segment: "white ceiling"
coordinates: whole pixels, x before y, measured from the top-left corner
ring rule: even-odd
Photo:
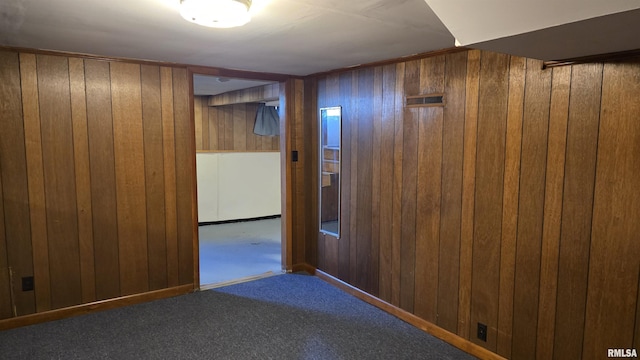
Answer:
[[[0,45],[82,53],[111,57],[120,57],[293,75],[305,75],[447,48],[454,47],[454,35],[462,45],[546,60],[554,60],[640,48],[640,0],[336,0],[253,0],[253,20],[243,27],[228,29],[205,28],[185,21],[179,15],[179,0],[0,0]],[[210,87],[200,93],[217,93],[245,87],[239,83],[216,83],[214,79],[201,78],[194,86]]]
[[[631,50],[640,49],[640,0],[482,0],[425,0],[454,36],[460,45],[546,60],[559,60]]]
[[[207,28],[184,21],[179,14],[179,0],[1,0],[0,5],[0,45],[67,51],[107,56],[153,60],[236,69],[297,75],[303,75],[450,47],[455,43],[452,36],[423,0],[271,0],[243,27],[228,29]]]

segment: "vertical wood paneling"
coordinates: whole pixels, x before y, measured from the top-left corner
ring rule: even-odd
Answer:
[[[292,142],[293,148],[299,153],[298,161],[293,164],[294,178],[293,176],[294,198],[295,205],[293,214],[304,214],[304,208],[306,203],[308,203],[307,194],[304,186],[306,181],[304,172],[306,164],[305,158],[307,150],[305,143],[305,134],[307,130],[304,115],[304,81],[297,79],[293,81],[294,88],[292,100],[294,107],[292,135],[294,138]],[[294,264],[303,263],[305,256],[305,241],[298,241],[291,244],[293,249],[292,255]],[[305,238],[305,223],[301,217],[299,220],[294,222],[294,238],[301,240]]]
[[[257,148],[256,141],[259,137],[253,133],[255,123],[256,111],[252,111],[254,107],[249,104],[246,104],[245,119],[246,135],[245,133],[246,145],[246,150],[249,151],[256,150]],[[213,149],[213,147],[209,147],[209,149]]]
[[[316,113],[317,109],[318,93],[318,82],[314,80],[310,81],[304,81],[304,118],[307,123],[303,141],[306,143],[306,149],[304,158],[305,164],[305,182],[307,194],[307,202],[302,210],[306,209],[307,218],[305,220],[305,262],[313,266],[318,267],[319,232],[318,215],[318,206],[312,206],[318,198],[318,188],[319,171],[316,160],[318,156],[318,121]],[[333,259],[337,262],[338,255],[336,254]]]
[[[93,60],[85,60],[85,70],[88,136],[91,183],[91,192],[93,219],[93,235],[95,254],[96,299],[100,300],[120,296],[120,272],[117,227],[116,188],[113,129],[111,103],[111,88],[109,64],[105,62]]]
[[[558,266],[558,255],[562,214],[562,201],[567,129],[571,72],[571,67],[553,68],[549,128],[545,196],[540,283],[544,285],[540,289],[536,357],[543,359],[551,359],[553,355],[554,327],[555,323],[557,290]]]
[[[564,358],[582,357],[582,349],[584,322],[589,265],[589,248],[591,241],[591,219],[593,208],[593,196],[594,188],[602,71],[602,66],[598,64],[574,66],[571,79],[571,92],[567,136],[561,232],[560,236],[557,304],[554,356],[559,359]]]
[[[218,114],[218,110],[214,108],[210,108],[208,111],[208,118],[209,140],[209,149],[211,150],[215,149],[219,149],[220,145],[219,144],[219,122],[217,114]],[[256,150],[255,144],[255,140],[253,140],[253,145],[250,150]],[[249,128],[253,129],[253,121],[251,121],[251,127]],[[249,116],[247,120],[249,122]],[[247,126],[249,127],[249,123]]]
[[[23,107],[23,112],[25,140],[30,209],[31,235],[31,240],[33,248],[34,276],[39,285],[35,287],[36,311],[45,311],[51,309],[51,296],[49,256],[48,247],[45,191],[40,116],[39,109],[37,68],[35,54],[20,54],[20,67]]]
[[[193,283],[194,277],[193,239],[195,226],[193,210],[193,181],[195,162],[194,132],[191,126],[191,117],[189,107],[189,94],[187,74],[186,69],[177,69],[173,70],[173,82],[176,158],[176,175],[177,217],[179,268],[179,284],[186,284]]]
[[[174,109],[173,84],[172,68],[160,67],[160,73],[162,130],[163,138],[163,164],[165,196],[165,230],[167,258],[167,278],[168,286],[177,286],[179,282],[178,253],[177,212],[176,175],[176,159]]]
[[[400,308],[410,312],[414,311],[415,281],[415,269],[416,219],[417,176],[418,150],[419,109],[405,109],[403,119],[403,156],[402,163],[401,228],[400,251],[402,260],[400,266]],[[404,77],[404,91],[407,96],[420,94],[420,60],[415,60],[406,63]]]
[[[419,109],[417,168],[417,179],[415,239],[415,288],[414,313],[424,319],[433,323],[437,323],[437,315],[439,255],[442,175],[443,119],[443,109],[439,107]],[[439,56],[420,60],[420,87],[419,92],[423,94],[444,92],[445,56]]]
[[[222,150],[226,149],[225,146],[225,127],[226,123],[225,116],[225,111],[226,107],[221,107],[219,108],[215,108],[216,117],[216,121],[218,128],[218,150]]]
[[[75,173],[77,208],[79,248],[82,294],[82,303],[96,301],[95,266],[95,252],[93,236],[93,224],[91,190],[91,181],[88,138],[85,77],[84,70],[84,60],[77,58],[69,58],[69,67],[71,98],[71,110],[73,130],[73,140],[75,164]]]
[[[351,74],[341,74],[339,77],[339,84],[331,83],[327,86],[338,87],[339,94],[338,99],[342,107],[342,118],[344,119],[342,123],[341,168],[340,222],[340,231],[341,239],[339,249],[338,270],[340,278],[347,280],[350,278],[350,242],[352,238],[350,223],[351,212],[356,210],[350,206],[351,199],[352,185],[351,177],[356,168],[352,164],[352,152],[351,143],[353,140],[351,123],[353,118],[351,111],[352,78]]]
[[[373,292],[374,288],[368,286],[368,278],[375,278],[377,283],[376,269],[372,268],[372,231],[371,222],[372,216],[373,154],[373,138],[374,134],[373,121],[374,72],[372,68],[357,71],[358,77],[358,111],[357,123],[358,129],[356,143],[358,144],[357,151],[358,166],[357,171],[357,209],[356,216],[357,238],[351,240],[356,242],[356,270],[354,284],[368,292]]]
[[[381,166],[382,118],[382,83],[383,71],[382,67],[375,67],[373,77],[373,88],[372,107],[373,113],[372,118],[373,122],[372,151],[372,175],[371,198],[372,211],[370,224],[371,228],[370,263],[365,275],[367,291],[375,295],[379,294],[380,243],[380,220],[381,205],[380,201],[381,195]],[[365,226],[368,225],[365,219]]]
[[[549,112],[550,106],[551,72],[542,70],[542,62],[528,59],[525,92],[524,114],[522,128],[522,146],[520,186],[516,251],[514,298],[513,303],[513,337],[512,354],[514,358],[531,359],[535,358],[540,280],[540,269],[544,200]]]
[[[234,133],[233,112],[233,108],[224,109],[223,114],[224,112],[224,143],[223,150],[233,150],[234,142],[233,144]]]
[[[464,129],[463,158],[463,176],[461,226],[460,265],[459,296],[458,327],[457,334],[468,340],[470,331],[472,263],[473,252],[472,252],[474,228],[475,190],[476,157],[477,149],[477,127],[479,99],[480,51],[469,51],[467,62],[466,95]]]
[[[608,348],[628,348],[632,347],[636,305],[638,293],[638,279],[640,264],[640,243],[637,238],[640,231],[640,157],[640,123],[636,120],[640,110],[640,86],[638,64],[606,64],[603,71],[602,92],[593,214],[593,220],[589,258],[589,266],[583,356],[588,359],[604,356]]]
[[[203,101],[201,110],[202,114],[201,120],[202,126],[202,149],[211,149],[210,140],[209,117],[209,108],[206,101]],[[193,116],[197,119],[197,117]]]
[[[7,246],[5,234],[4,217],[4,205],[2,187],[2,178],[0,175],[0,319],[5,319],[13,316],[13,308],[11,298],[11,293],[9,271],[7,257]]]
[[[3,121],[0,136],[0,306],[0,319],[14,316],[9,281],[9,268],[13,276],[15,311],[18,316],[168,287],[193,282],[193,241],[196,227],[193,221],[194,132],[190,120],[187,69],[94,60],[71,57],[0,51],[0,117]],[[22,291],[22,279],[34,275],[35,291]],[[203,135],[203,145],[208,143],[207,136]],[[203,123],[203,131],[210,132]]]
[[[233,121],[233,149],[246,149],[246,136],[247,132],[246,121],[246,104],[242,104],[234,109],[232,117]]]
[[[196,128],[196,144],[197,150],[212,151],[220,150],[241,152],[260,151],[279,151],[279,136],[261,136],[253,133],[258,103],[244,103],[211,107],[207,106],[206,96],[194,96],[194,113]]]
[[[350,215],[347,223],[350,228],[350,235],[348,238],[349,250],[348,248],[349,258],[349,278],[352,283],[356,284],[357,258],[357,245],[358,233],[357,229],[358,201],[358,131],[358,118],[359,111],[358,107],[359,103],[358,72],[352,72],[351,77],[350,107],[347,113],[348,123],[351,131],[350,135],[351,141],[349,147],[349,155],[351,158],[351,166],[352,170],[349,178],[350,184],[350,197],[349,201]]]
[[[15,53],[0,50],[0,105],[0,117],[2,121],[2,130],[0,134],[0,166],[4,207],[5,234],[7,250],[7,261],[13,275],[13,288],[17,315],[32,314],[35,310],[35,297],[33,291],[22,292],[20,278],[27,276],[33,276],[33,266],[28,196],[26,156],[24,144],[25,140],[20,83],[19,55]]]
[[[402,203],[403,181],[403,153],[404,131],[403,122],[405,94],[404,88],[405,72],[405,63],[398,63],[396,67],[394,110],[394,148],[393,161],[394,165],[393,170],[393,203],[392,234],[391,267],[392,280],[391,297],[391,303],[396,306],[400,306],[401,286],[401,259],[402,225]]]
[[[163,157],[157,155],[163,153],[163,133],[161,95],[160,68],[156,66],[142,65],[141,70],[141,92],[144,150],[146,208],[148,264],[149,272],[149,290],[155,290],[167,287],[167,246],[165,233],[166,229],[165,218],[165,203],[164,164]]]
[[[442,175],[440,232],[438,285],[437,294],[437,325],[453,333],[457,331],[459,296],[460,242],[462,193],[463,146],[464,134],[465,104],[465,84],[467,60],[467,54],[463,52],[455,54],[448,55],[446,61],[444,91],[447,97],[443,115],[442,152]]]
[[[339,251],[337,256],[333,259],[326,255],[326,251],[327,243],[325,234],[319,232],[320,225],[319,216],[320,197],[321,193],[318,187],[320,166],[319,137],[319,109],[326,107],[329,101],[327,88],[330,81],[334,81],[338,82],[338,89],[334,93],[337,98],[339,95],[339,81],[336,76],[330,76],[323,79],[318,79],[316,86],[317,97],[311,100],[316,102],[316,107],[304,108],[309,114],[314,113],[308,118],[313,119],[313,131],[314,131],[312,143],[314,144],[313,148],[313,161],[311,167],[315,168],[314,182],[312,187],[317,189],[312,201],[316,201],[317,206],[313,206],[312,222],[314,227],[317,227],[318,231],[313,234],[317,240],[317,268],[322,269],[335,276],[339,276],[338,271]],[[332,261],[334,265],[330,269],[327,265],[327,261]],[[341,169],[340,180],[344,181],[344,174]],[[313,83],[305,80],[305,84],[313,87]],[[305,90],[305,96],[311,96],[313,95]],[[338,246],[337,241],[332,244]],[[340,167],[344,168],[343,163]]]
[[[486,52],[471,51],[445,55],[445,65],[426,71],[439,61],[438,57],[346,72],[317,77],[319,107],[336,95],[345,107],[343,177],[343,228],[341,240],[318,238],[318,265],[353,285],[363,287],[366,291],[508,358],[601,358],[608,348],[633,348],[638,341],[640,254],[635,218],[640,217],[639,173],[640,128],[636,125],[639,69],[638,61],[603,65],[587,64],[543,70],[539,61]],[[444,82],[445,109],[404,109],[405,94],[430,92],[430,82]],[[488,342],[476,339],[477,322],[488,324]],[[378,293],[367,287],[377,277]],[[416,63],[422,63],[424,72],[417,76]],[[370,262],[377,248],[379,263]],[[328,79],[341,79],[334,89]],[[361,191],[371,192],[371,197],[363,196]]]
[[[121,294],[125,295],[147,291],[149,287],[149,280],[147,236],[144,146],[142,117],[140,65],[114,62],[110,64],[111,76],[115,166],[120,274]]]
[[[43,162],[46,198],[48,203],[56,206],[47,206],[47,229],[51,290],[51,307],[58,308],[79,304],[82,300],[79,253],[74,156],[70,99],[70,84],[67,57],[37,55],[39,103],[40,101]]]
[[[382,136],[380,148],[381,177],[380,182],[380,222],[379,229],[380,235],[379,256],[380,260],[379,269],[379,296],[383,301],[391,302],[392,294],[392,280],[393,228],[393,203],[394,157],[394,147],[395,103],[396,65],[387,65],[383,67],[382,92],[382,128],[381,130]]]
[[[201,150],[205,149],[203,146],[203,125],[202,127],[204,117],[202,111],[203,106],[203,102],[207,102],[207,98],[202,96],[194,96],[194,113],[195,135],[195,140],[196,150]]]
[[[480,343],[492,351],[496,351],[497,339],[500,246],[501,232],[505,141],[507,111],[509,56],[483,51],[481,60],[477,132],[478,136],[477,144],[474,239],[473,248],[471,311],[470,333],[474,335],[478,322],[487,324],[487,343],[485,344],[472,335],[470,340]]]
[[[525,81],[526,59],[512,56],[510,64],[509,85],[505,163],[502,231],[501,236],[499,304],[497,349],[497,353],[510,358],[512,339],[514,274],[516,251],[518,200],[520,177],[520,163],[522,139],[522,127],[525,87]]]

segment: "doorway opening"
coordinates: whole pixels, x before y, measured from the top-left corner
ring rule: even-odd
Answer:
[[[214,75],[193,74],[193,82],[198,210],[198,245],[199,280],[200,290],[282,273],[285,267],[282,257],[283,241],[282,230],[281,157],[279,124],[266,130],[255,122],[265,107],[277,118],[280,102],[280,82],[265,80],[252,80]]]

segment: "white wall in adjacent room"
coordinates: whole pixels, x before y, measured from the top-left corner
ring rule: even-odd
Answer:
[[[243,153],[197,153],[196,158],[198,188],[198,222],[210,222],[281,215],[280,152],[245,152]]]

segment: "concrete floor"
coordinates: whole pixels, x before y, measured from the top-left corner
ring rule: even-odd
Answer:
[[[281,259],[281,218],[204,226],[199,226],[200,280],[201,286],[232,281],[247,277],[264,274],[270,271],[277,274],[282,272]]]

